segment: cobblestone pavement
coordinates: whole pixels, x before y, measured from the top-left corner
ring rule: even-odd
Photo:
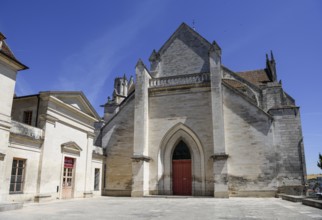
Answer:
[[[275,198],[234,198],[226,199],[173,197],[168,198],[164,197],[156,198],[154,197],[142,198],[98,197],[99,198],[63,200],[39,204],[32,203],[24,204],[24,209],[4,212],[0,212],[0,220],[36,220],[40,219],[49,220],[57,219],[62,220],[70,220],[75,219],[79,220],[86,219],[94,220],[99,219],[166,219],[194,220],[199,219],[274,219],[290,219],[294,220],[298,219],[302,220],[311,219],[322,219],[322,210],[313,207],[305,206],[300,203],[294,203]]]

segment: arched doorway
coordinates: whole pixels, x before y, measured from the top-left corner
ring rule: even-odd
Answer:
[[[172,160],[172,185],[173,195],[192,195],[192,171],[191,156],[190,151],[188,147],[185,143],[185,142],[181,140],[177,145],[173,153]]]
[[[190,154],[191,168],[191,179],[192,189],[191,196],[200,196],[205,195],[205,159],[202,145],[199,139],[195,133],[187,126],[182,123],[179,123],[169,129],[162,139],[160,144],[158,160],[158,193],[161,195],[173,195],[173,157],[175,150],[179,143],[181,141],[185,143]]]

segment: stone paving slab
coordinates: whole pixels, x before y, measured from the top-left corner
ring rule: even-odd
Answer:
[[[322,210],[308,206],[303,205],[300,203],[294,203],[277,198],[234,198],[226,199],[204,198],[141,198],[99,197],[97,198],[68,200],[37,204],[25,204],[23,209],[5,212],[0,213],[0,219],[11,220],[38,220],[42,219],[49,220],[63,220],[67,219],[71,220],[75,219],[79,220],[122,219],[154,219],[181,220],[198,219],[202,220],[213,219],[290,219],[294,220],[313,219],[322,219]]]
[[[0,203],[0,212],[13,210],[20,209],[23,207],[23,203],[13,203],[15,202],[3,203],[4,202]]]

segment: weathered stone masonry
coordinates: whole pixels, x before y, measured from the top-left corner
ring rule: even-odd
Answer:
[[[105,105],[105,117],[106,124],[101,130],[101,142],[107,156],[107,166],[105,195],[139,196],[154,195],[172,195],[174,181],[180,181],[173,173],[174,166],[172,156],[179,142],[183,141],[186,145],[190,155],[191,166],[187,175],[191,175],[191,183],[183,182],[182,187],[191,187],[191,195],[220,197],[239,196],[273,196],[279,191],[300,195],[306,173],[299,109],[294,100],[284,91],[281,83],[277,81],[276,66],[273,54],[266,59],[266,67],[262,69],[237,73],[223,66],[221,59],[222,50],[216,42],[210,43],[187,25],[183,23],[162,47],[159,51],[153,50],[149,59],[152,65],[149,71],[140,59],[136,67],[136,84],[132,79],[117,78],[112,98]]]

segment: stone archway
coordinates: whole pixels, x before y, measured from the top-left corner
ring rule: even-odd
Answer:
[[[174,126],[166,133],[161,142],[159,150],[158,167],[158,190],[160,195],[173,195],[172,182],[172,158],[174,150],[180,141],[183,141],[187,146],[191,154],[192,172],[192,195],[197,196],[205,195],[205,169],[204,154],[201,142],[195,133],[188,127],[182,123],[178,123],[178,124]]]

